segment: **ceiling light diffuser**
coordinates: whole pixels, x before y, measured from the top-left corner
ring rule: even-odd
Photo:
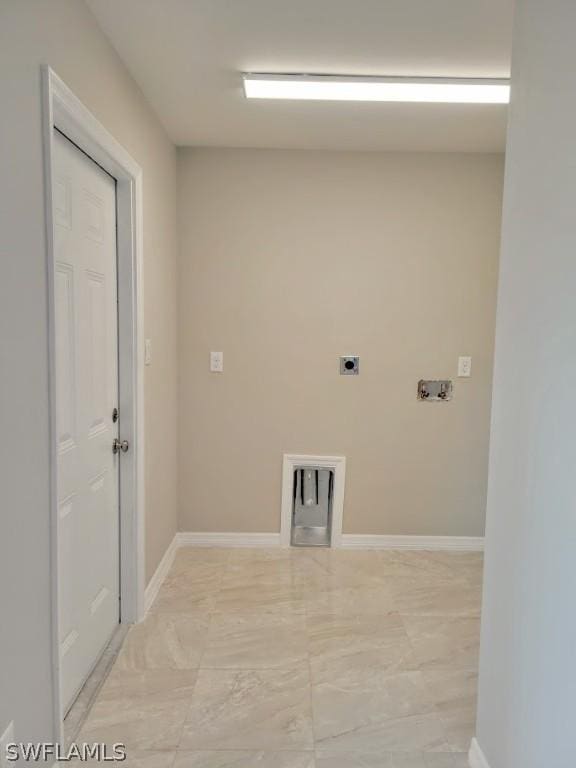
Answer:
[[[510,97],[510,81],[505,79],[394,78],[311,75],[243,74],[246,98],[267,99],[392,102],[433,103],[508,104]]]

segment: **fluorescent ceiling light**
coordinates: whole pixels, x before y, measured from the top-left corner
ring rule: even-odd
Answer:
[[[509,102],[510,92],[510,81],[503,79],[392,78],[306,75],[243,74],[246,98],[270,99],[402,102],[505,104]]]

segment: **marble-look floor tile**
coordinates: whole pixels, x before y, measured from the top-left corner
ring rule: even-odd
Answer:
[[[454,576],[461,577],[466,569],[478,566],[482,567],[484,560],[484,553],[480,551],[453,551],[434,550],[430,551],[425,551],[429,562],[438,564],[449,568]],[[421,554],[417,552],[416,555]]]
[[[454,579],[454,575],[450,568],[439,565],[429,557],[430,553],[423,551],[385,550],[379,553],[380,557],[379,571],[390,581],[396,581],[408,584],[420,584],[425,583],[438,585],[448,583]]]
[[[477,669],[480,637],[480,618],[418,616],[403,616],[404,625],[413,646],[415,663],[423,670],[432,669],[447,670],[470,669]]]
[[[376,587],[384,585],[387,579],[386,575],[381,567],[380,553],[371,551],[363,552],[332,550],[327,549],[307,554],[305,550],[298,550],[304,554],[294,557],[297,572],[308,589],[325,590],[338,587]]]
[[[373,615],[354,616],[334,614],[311,614],[307,619],[312,683],[329,683],[362,686],[365,680],[373,677],[375,669],[379,674],[391,673],[414,667],[413,651],[401,617],[397,613],[385,616]]]
[[[272,613],[258,615],[232,614],[214,614],[211,619],[206,650],[202,660],[201,668],[230,669],[267,669],[291,665],[306,661],[308,656],[308,649],[305,616],[296,614],[279,614]]]
[[[464,752],[468,750],[472,738],[475,734],[476,709],[477,697],[477,670],[472,671],[428,671],[423,673],[426,683],[443,723],[447,741],[451,749],[456,752]]]
[[[290,549],[292,561],[299,567],[307,565],[321,569],[325,571],[331,567],[331,563],[337,562],[337,558],[333,557],[337,551],[330,548],[316,547],[293,547]]]
[[[214,601],[213,609],[215,612],[231,614],[236,613],[298,613],[303,614],[305,610],[305,604],[302,591],[289,584],[278,582],[273,584],[253,582],[254,583],[236,585],[232,583],[221,588]]]
[[[382,571],[382,550],[371,550],[337,549],[332,551],[334,555],[336,563],[343,564],[347,567],[365,575],[366,578],[373,577],[379,578]]]
[[[171,571],[175,573],[188,570],[201,565],[224,567],[229,560],[234,550],[228,548],[206,547],[180,547],[176,552]]]
[[[188,592],[170,592],[161,590],[153,605],[150,610],[150,613],[161,614],[183,614],[205,616],[209,615],[214,609],[216,594],[206,594],[200,595],[192,591]]]
[[[176,752],[172,751],[150,751],[128,750],[126,756],[126,760],[120,764],[126,768],[172,768],[176,757]]]
[[[244,751],[229,750],[227,751],[213,751],[179,752],[175,763],[174,768],[315,768],[314,752],[296,752],[288,751],[278,752]]]
[[[212,563],[195,563],[186,568],[181,568],[175,564],[165,580],[151,609],[151,613],[168,612],[173,613],[202,612],[206,613],[212,610],[215,598],[220,589],[224,568]]]
[[[281,587],[286,586],[296,589],[302,586],[302,579],[296,566],[290,557],[281,559],[260,559],[252,561],[248,560],[235,561],[229,562],[224,571],[221,585],[223,589],[238,588],[247,589],[257,586]]]
[[[164,582],[163,586],[171,587],[174,589],[186,589],[192,586],[198,591],[211,592],[219,588],[226,568],[226,563],[200,562],[193,562],[183,566],[180,561],[175,561]]]
[[[478,636],[482,556],[474,553],[316,550],[305,549],[267,550],[185,548],[180,550],[147,620],[132,629],[78,739],[128,744],[128,765],[154,768],[245,768],[464,768],[475,719]]]
[[[151,613],[139,624],[135,625],[130,629],[116,663],[116,668],[127,670],[160,669],[193,669],[198,667],[206,643],[209,621],[208,616],[196,615]]]
[[[286,548],[280,547],[276,548],[242,547],[230,549],[228,561],[230,564],[247,563],[253,563],[273,561],[279,562],[282,561],[291,561],[294,550],[291,548]]]
[[[482,569],[483,557],[482,552],[437,552],[425,550],[415,551],[388,550],[381,553],[383,562],[382,567],[388,575],[401,579],[411,579],[417,581],[426,581],[434,583],[448,583],[452,581],[465,581]]]
[[[338,577],[338,572],[333,569],[331,564],[332,560],[326,556],[325,550],[321,550],[295,549],[295,554],[292,559],[293,569],[297,574],[302,583],[309,589],[325,585],[331,577],[338,583],[344,580]]]
[[[349,753],[318,750],[316,756],[316,768],[461,768],[462,763],[458,762],[458,757],[452,753],[431,753],[415,752],[397,753],[383,752],[375,753],[357,752]]]
[[[422,755],[424,768],[469,768],[467,754],[445,753],[423,753]],[[461,762],[463,758],[465,762]]]
[[[431,552],[429,560],[431,566],[439,570],[443,568],[450,574],[449,578],[454,581],[467,583],[472,586],[482,587],[484,555],[480,552]]]
[[[441,585],[423,582],[418,584],[408,583],[401,580],[392,580],[390,587],[392,593],[395,610],[402,614],[426,616],[456,616],[479,617],[481,606],[481,589],[464,582],[460,583],[454,582]]]
[[[191,700],[197,672],[187,670],[149,670],[137,672],[118,670],[114,668],[102,689],[78,737],[81,742],[125,743],[129,750],[172,750],[177,748],[185,718]]]
[[[406,672],[382,677],[375,669],[374,675],[360,686],[354,681],[348,685],[324,683],[312,686],[314,724],[317,748],[341,751],[362,751],[372,753],[382,751],[448,751],[442,722],[438,715],[420,672]]]
[[[196,681],[197,674],[195,670],[158,669],[154,670],[125,670],[116,664],[112,669],[98,695],[97,702],[101,703],[136,699],[146,699],[166,695],[175,698],[182,698],[189,697]]]
[[[394,759],[394,755],[390,753],[378,752],[374,753],[358,752],[341,752],[326,750],[318,750],[316,754],[316,768],[397,768],[398,764]],[[402,768],[425,768],[420,753],[414,753],[413,755],[406,753],[403,757]]]
[[[468,748],[466,752],[454,753],[453,756],[453,766],[450,768],[470,768],[470,764],[468,758]],[[432,764],[429,768],[436,768]]]
[[[221,585],[225,567],[217,565],[200,563],[183,570],[172,569],[168,574],[160,590],[176,592],[194,592],[200,595],[212,594],[218,591]]]
[[[396,611],[396,605],[390,590],[387,586],[370,584],[363,586],[349,586],[337,584],[327,588],[311,589],[305,591],[306,610],[308,614],[334,614],[357,615],[367,614],[378,615],[387,615]]]
[[[125,760],[114,761],[128,768],[172,768],[176,757],[176,752],[173,750],[145,750],[127,749]],[[68,760],[62,760],[58,761],[58,765],[79,766],[86,765],[87,762],[93,764],[96,760],[81,760],[78,756]],[[113,754],[112,746],[107,748],[108,761],[112,762],[111,758]]]
[[[481,589],[483,585],[483,574],[484,576],[483,562],[476,565],[465,569],[462,576],[470,585]]]
[[[310,699],[310,682],[308,666],[291,667],[281,669],[254,671],[222,670],[200,670],[182,736],[181,749],[196,750],[304,750],[313,748],[313,738]]]

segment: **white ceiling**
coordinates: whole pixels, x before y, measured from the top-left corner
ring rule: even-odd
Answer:
[[[509,77],[513,0],[86,0],[91,9],[177,145],[206,146],[308,148],[369,150],[502,151],[505,139],[506,107],[497,105],[438,105],[249,101],[244,99],[240,72],[251,72],[486,77]]]

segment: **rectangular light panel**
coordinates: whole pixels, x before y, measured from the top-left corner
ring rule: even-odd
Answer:
[[[244,74],[244,85],[246,98],[267,99],[391,102],[436,103],[507,104],[510,98],[510,80],[498,79],[394,78],[294,75]]]

